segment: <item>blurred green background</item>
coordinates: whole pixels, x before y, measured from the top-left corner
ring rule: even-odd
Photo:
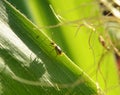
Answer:
[[[60,46],[64,53],[80,68],[86,73],[87,73],[94,82],[99,84],[102,89],[106,92],[106,95],[120,95],[119,86],[118,72],[115,57],[113,51],[113,50],[108,51],[103,47],[102,46],[98,39],[100,35],[106,36],[106,33],[104,29],[104,25],[100,24],[103,23],[99,5],[99,2],[94,0],[56,0],[58,1],[52,0],[6,0],[8,1],[16,8],[21,12],[29,19],[41,30],[45,33],[59,46]],[[39,87],[33,89],[37,89],[35,90],[31,90],[37,95],[39,94],[36,90],[39,90]],[[54,91],[54,94],[50,94],[50,88],[47,93],[49,95],[56,95]],[[29,93],[31,88],[32,87],[29,88],[25,87],[26,90],[27,88]],[[108,43],[106,37],[105,39],[106,43]],[[74,95],[79,95],[77,94],[71,94]],[[2,95],[6,95],[8,94],[4,94]],[[59,95],[63,95],[65,94],[61,94]],[[62,77],[61,75],[58,76]],[[44,91],[43,94],[41,95],[44,95]],[[84,94],[79,94],[82,95]]]

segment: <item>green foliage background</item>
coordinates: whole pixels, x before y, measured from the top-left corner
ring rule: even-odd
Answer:
[[[112,51],[108,51],[101,46],[98,39],[99,35],[103,35],[105,34],[103,26],[100,23],[101,14],[99,9],[98,2],[89,0],[57,0],[59,1],[51,0],[31,0],[27,1],[23,0],[7,0],[13,5],[19,10],[17,10],[3,0],[1,0],[0,3],[1,4],[0,11],[0,35],[1,33],[0,40],[0,77],[1,81],[0,90],[1,95],[63,95],[95,95],[103,93],[103,89],[106,95],[119,95],[120,91],[119,92],[118,77],[118,73],[114,55]],[[54,46],[51,45],[51,39],[62,49],[65,54],[61,55],[57,55]],[[32,22],[28,21],[29,18]],[[77,32],[75,31],[80,30]],[[96,26],[99,25],[99,27]]]

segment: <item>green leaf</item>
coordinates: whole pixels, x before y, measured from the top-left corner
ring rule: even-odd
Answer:
[[[31,22],[10,4],[7,1],[4,0],[0,1],[0,72],[0,80],[1,78],[0,93],[3,95],[16,95],[14,94],[24,95],[70,95],[68,94],[74,95],[72,94],[79,95],[96,95],[102,93],[100,88],[99,87],[84,71],[69,58],[68,58],[64,52],[63,51],[62,54],[58,53],[59,51],[61,52],[61,51],[58,47],[47,35]],[[81,65],[85,62],[81,61]],[[59,30],[60,32],[60,28],[58,28]],[[50,43],[54,43],[53,45]]]
[[[46,1],[40,0],[36,0],[32,1],[32,0],[28,2],[27,3],[30,8],[33,21],[38,25],[40,29],[42,29],[49,35],[51,34],[52,38],[56,41],[63,50],[68,55],[71,60],[75,62],[75,64],[81,68],[94,80],[103,88],[107,95],[114,95],[114,94],[118,95],[120,94],[119,87],[119,83],[118,70],[113,50],[107,51],[106,48],[102,47],[102,46],[98,39],[101,34],[106,39],[104,40],[111,48],[111,45],[107,37],[104,36],[108,35],[107,36],[109,35],[104,28],[104,22],[106,18],[101,17],[101,12],[99,8],[99,2],[95,1],[87,0],[76,0],[78,1],[73,0],[69,0],[63,1],[64,0],[59,0],[56,2],[53,0]],[[56,22],[56,17],[59,18]],[[113,78],[112,74],[113,75],[115,76]],[[114,33],[116,33],[115,30]],[[61,21],[58,20],[60,19]]]

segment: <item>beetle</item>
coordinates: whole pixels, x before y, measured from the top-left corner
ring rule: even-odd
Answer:
[[[58,45],[53,42],[49,43],[53,46],[57,54],[58,55],[62,55],[63,51],[62,50]]]

